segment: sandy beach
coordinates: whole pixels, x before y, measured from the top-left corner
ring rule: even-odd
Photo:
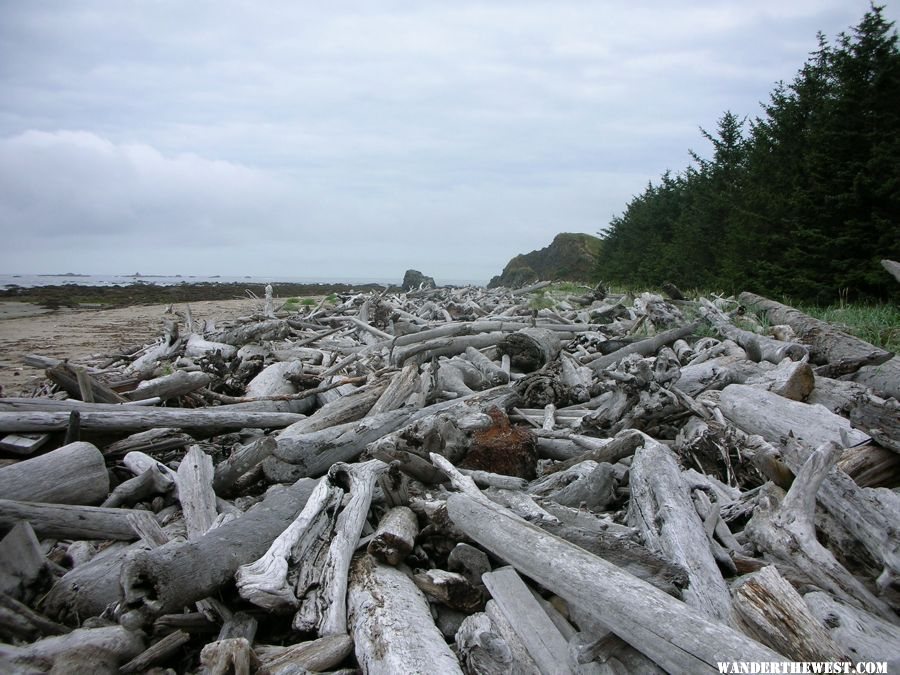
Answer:
[[[43,375],[43,371],[25,366],[22,362],[23,355],[31,353],[77,362],[93,355],[114,354],[123,346],[148,344],[161,336],[165,320],[176,317],[168,309],[183,313],[186,306],[182,304],[171,305],[165,304],[139,305],[109,309],[63,308],[52,310],[28,302],[2,301],[0,305],[0,384],[4,396],[29,395]],[[199,301],[190,303],[191,314],[195,320],[224,321],[251,314],[262,306],[262,301],[246,298],[231,300]]]

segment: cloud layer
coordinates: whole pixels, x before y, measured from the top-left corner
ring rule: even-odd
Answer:
[[[867,2],[823,1],[733,3],[710,0],[679,8],[658,1],[626,9],[621,3],[378,3],[338,2],[327,10],[317,4],[289,2],[3,3],[0,20],[0,226],[8,243],[0,259],[6,272],[52,271],[278,275],[395,278],[411,266],[440,278],[486,280],[514,254],[544,246],[559,231],[598,232],[646,183],[668,168],[680,169],[688,162],[687,148],[705,150],[696,127],[712,128],[724,109],[753,115],[777,79],[790,79],[814,47],[817,29],[831,36],[857,22]]]

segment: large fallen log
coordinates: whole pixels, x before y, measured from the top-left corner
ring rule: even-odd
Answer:
[[[736,661],[783,661],[784,657],[723,624],[711,621],[698,611],[622,571],[609,563],[514,516],[506,510],[462,494],[453,494],[448,498],[447,507],[454,524],[476,541],[526,575],[574,605],[580,606],[597,621],[671,672],[718,673],[717,662]]]
[[[833,377],[854,372],[863,366],[882,364],[892,357],[892,353],[874,346],[867,342],[843,332],[828,323],[809,316],[791,307],[745,291],[738,296],[741,303],[764,313],[771,323],[790,325],[802,341],[810,347],[810,357],[813,362],[828,367],[817,370],[817,374]]]
[[[138,553],[122,567],[122,586],[125,602],[130,611],[131,621],[142,623],[157,615],[178,610],[190,603],[207,597],[231,578],[240,566],[256,559],[265,552],[271,543],[291,522],[302,509],[314,488],[315,481],[304,479],[287,488],[271,490],[265,499],[238,518],[208,532],[197,540],[186,542],[173,541],[153,550]]]
[[[109,493],[109,478],[103,455],[94,445],[84,442],[75,442],[39,456],[0,468],[0,494],[5,499],[64,504],[95,504],[103,501]]]

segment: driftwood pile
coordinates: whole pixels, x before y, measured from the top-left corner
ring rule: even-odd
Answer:
[[[735,299],[667,300],[655,295],[608,297],[601,290],[562,298],[542,310],[530,290],[464,288],[349,296],[290,314],[269,299],[252,316],[228,326],[194,325],[188,309],[155,344],[78,364],[33,357],[54,384],[36,398],[0,399],[0,537],[0,672],[528,673],[717,672],[717,663],[755,661],[900,662],[900,368],[896,357],[778,303],[746,293]]]

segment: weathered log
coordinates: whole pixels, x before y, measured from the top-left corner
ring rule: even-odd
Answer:
[[[124,456],[133,451],[137,451],[146,453],[161,452],[187,446],[195,441],[192,436],[173,429],[159,428],[133,434],[121,440],[112,443],[103,448],[103,452],[106,457],[113,458]]]
[[[7,499],[64,504],[92,504],[104,501],[109,491],[109,477],[102,454],[93,444],[82,442],[76,442],[62,447],[49,453],[0,468],[0,495]]]
[[[462,674],[457,660],[435,626],[426,600],[407,575],[393,567],[379,563],[369,555],[357,555],[350,569],[348,596],[349,619],[355,646],[356,657],[364,672],[370,675],[424,672]]]
[[[506,333],[497,331],[470,335],[461,335],[457,337],[443,337],[415,343],[393,351],[391,355],[391,363],[395,365],[403,365],[409,358],[415,358],[417,363],[423,363],[433,358],[443,356],[453,356],[464,352],[470,347],[477,349],[498,345],[504,340]]]
[[[261,663],[260,675],[277,675],[284,673],[298,672],[295,668],[300,668],[310,672],[322,672],[329,671],[335,667],[353,652],[353,642],[348,634],[328,636],[284,647],[264,645],[257,645],[255,649]]]
[[[499,345],[500,352],[510,356],[512,366],[523,372],[531,372],[555,360],[561,351],[561,343],[558,335],[554,332],[542,327],[533,327],[520,330],[507,336]]]
[[[137,401],[158,397],[162,400],[178,397],[209,385],[211,381],[211,376],[203,372],[177,371],[171,374],[150,380],[144,381],[135,389],[125,394],[130,401]]]
[[[685,602],[712,619],[735,626],[730,595],[705,535],[703,525],[692,503],[688,486],[683,480],[675,455],[665,446],[646,436],[643,446],[635,452],[630,475],[631,498],[628,513],[629,523],[640,530],[646,543],[651,550],[660,552],[687,571],[690,585],[682,592]]]
[[[279,319],[270,319],[263,321],[245,324],[213,333],[207,336],[210,340],[237,346],[241,346],[253,342],[269,340],[276,340],[286,337],[290,332],[290,326],[286,321]]]
[[[136,408],[118,406],[107,412],[81,412],[81,428],[87,431],[134,431],[165,427],[172,427],[199,430],[212,430],[254,428],[275,428],[287,426],[301,419],[301,415],[293,413],[246,412],[242,411],[224,410],[220,407],[210,409]],[[46,412],[20,413],[0,412],[0,431],[27,432],[41,432],[67,429],[69,421],[69,412]]]
[[[824,627],[810,612],[799,593],[778,572],[774,566],[767,566],[761,570],[741,578],[734,592],[734,607],[743,624],[748,627],[748,634],[783,654],[793,661],[824,662],[843,662],[849,660],[845,652],[832,641]]]
[[[703,299],[701,313],[716,329],[724,338],[731,339],[747,351],[748,355],[753,354],[756,361],[764,360],[778,365],[785,359],[798,362],[808,356],[808,350],[805,346],[795,343],[785,342],[736,327],[727,316],[707,300]]]
[[[212,485],[214,472],[212,458],[201,450],[199,446],[193,445],[180,462],[176,476],[176,486],[184,517],[188,539],[195,540],[203,536],[212,526],[216,518],[216,496]]]
[[[580,605],[598,621],[668,670],[673,672],[718,673],[717,661],[782,661],[783,657],[723,624],[710,621],[701,613],[576,546],[563,541],[514,516],[504,509],[462,494],[452,494],[446,503],[454,524],[493,553],[512,564],[519,571],[573,604]]]
[[[29,588],[41,578],[47,568],[46,561],[32,526],[26,520],[16,524],[9,533],[0,540],[0,592],[15,599],[20,600],[24,598]]]
[[[882,259],[880,262],[881,266],[899,282],[900,282],[900,263],[889,259]]]
[[[874,445],[866,445],[847,449],[838,462],[838,467],[846,473],[861,487],[894,487],[900,480],[900,458],[897,453],[882,448]]]
[[[67,363],[63,362],[51,368],[46,371],[47,377],[72,396],[87,402],[93,402],[115,404],[125,402],[124,398],[82,368],[74,368]],[[83,386],[86,391],[81,391]]]
[[[733,384],[722,390],[718,400],[718,405],[725,417],[747,433],[759,435],[775,445],[791,434],[809,444],[815,446],[831,441],[858,445],[871,439],[868,435],[851,428],[849,421],[820,406],[813,406],[787,399],[770,392],[745,385]]]
[[[27,456],[32,454],[42,447],[52,437],[48,434],[9,434],[0,439],[0,451],[20,456]]]
[[[401,372],[391,379],[390,383],[370,409],[366,415],[370,417],[382,412],[387,412],[402,407],[413,393],[415,393],[419,381],[418,376],[418,367],[415,363],[404,366]]]
[[[814,388],[816,378],[810,365],[805,362],[792,361],[786,359],[774,368],[764,371],[745,380],[745,384],[766,390],[795,401],[805,401]]]
[[[370,555],[387,564],[397,566],[412,551],[419,528],[417,519],[414,513],[406,506],[396,506],[387,512],[380,521],[373,538],[370,542],[367,550]]]
[[[71,631],[68,627],[55,623],[42,614],[34,611],[27,605],[0,591],[0,632],[6,640],[23,641],[32,641],[45,636],[60,635]]]
[[[232,577],[238,567],[258,558],[303,508],[316,482],[311,480],[302,480],[287,488],[270,490],[265,499],[238,518],[206,533],[203,537],[191,542],[171,542],[154,550],[138,553],[122,567],[122,587],[126,605],[137,612],[135,618],[138,622],[157,615],[170,612],[208,596]]]
[[[271,437],[263,437],[252,442],[245,446],[236,448],[230,457],[216,465],[213,482],[213,488],[218,495],[226,495],[230,492],[241,477],[253,469],[273,453],[276,447],[276,440]]]
[[[642,356],[649,356],[654,354],[662,347],[692,334],[701,325],[699,320],[686,325],[660,333],[650,338],[629,344],[609,354],[596,356],[582,361],[597,373],[614,364],[629,354],[638,354]]]
[[[880,445],[895,452],[900,453],[900,402],[895,399],[881,399],[872,395],[859,398],[850,410],[850,420],[853,426],[866,432]]]
[[[82,628],[60,636],[48,637],[23,647],[0,645],[0,670],[11,673],[64,672],[116,673],[119,665],[139,654],[144,648],[142,636],[118,625],[99,628]]]
[[[162,474],[158,466],[154,465],[137,476],[118,485],[109,496],[101,505],[103,507],[112,508],[124,505],[132,505],[154,495],[167,492],[172,486],[171,480]]]
[[[132,540],[138,538],[128,522],[128,510],[65,504],[56,504],[0,499],[0,528],[10,528],[20,521],[29,521],[37,534],[43,537],[78,539],[101,539]]]
[[[465,666],[465,672],[483,675],[506,675],[512,672],[513,656],[509,646],[486,613],[480,612],[471,615],[462,622],[455,636],[456,647],[460,660]]]
[[[200,660],[206,675],[249,675],[259,670],[260,662],[251,645],[251,641],[244,637],[231,638],[219,639],[204,646],[200,655]]]
[[[883,489],[861,488],[840,469],[834,466],[826,475],[816,494],[816,498],[853,536],[883,569],[877,583],[883,593],[900,579],[900,539],[897,528],[900,521],[900,499],[894,493]],[[782,455],[785,462],[795,474],[799,473],[811,454],[810,449],[795,440],[784,445]]]
[[[495,386],[509,383],[509,373],[505,371],[501,367],[478,350],[472,347],[467,347],[464,353],[464,358],[474,365],[484,376],[488,381],[490,386]]]
[[[193,358],[202,357],[218,352],[222,358],[229,360],[233,358],[238,351],[235,346],[221,342],[215,342],[207,340],[197,334],[191,334],[188,338],[184,350],[185,356]]]
[[[870,388],[878,395],[895,398],[900,401],[900,356],[895,356],[882,364],[863,367],[846,378]]]
[[[893,354],[843,332],[828,323],[813,318],[791,307],[745,291],[739,295],[740,302],[764,313],[771,323],[789,324],[797,333],[801,341],[810,346],[810,358],[813,363],[827,365],[827,369],[817,370],[817,374],[833,377],[854,372],[863,366],[881,364],[891,358]]]
[[[165,661],[179,651],[183,645],[187,643],[191,637],[188,633],[178,630],[162,638],[119,668],[119,674],[128,675],[146,672],[152,666]]]
[[[882,620],[868,612],[837,601],[829,594],[819,591],[804,594],[803,599],[808,608],[826,629],[831,639],[840,646],[844,653],[851,655],[854,661],[888,661],[888,672],[895,672],[900,666],[900,627]]]
[[[485,612],[495,630],[499,634],[509,650],[511,659],[510,667],[508,672],[526,675],[542,675],[540,670],[528,651],[527,647],[516,632],[513,624],[499,608],[496,602],[489,600],[485,607]]]
[[[788,561],[812,579],[819,586],[843,601],[867,609],[892,622],[897,622],[896,616],[884,602],[875,596],[845,568],[816,539],[814,516],[816,493],[840,453],[840,447],[833,443],[828,443],[821,446],[809,456],[787,494],[782,499],[779,489],[770,484],[764,486],[757,509],[744,530],[745,535],[760,548],[776,558]]]

